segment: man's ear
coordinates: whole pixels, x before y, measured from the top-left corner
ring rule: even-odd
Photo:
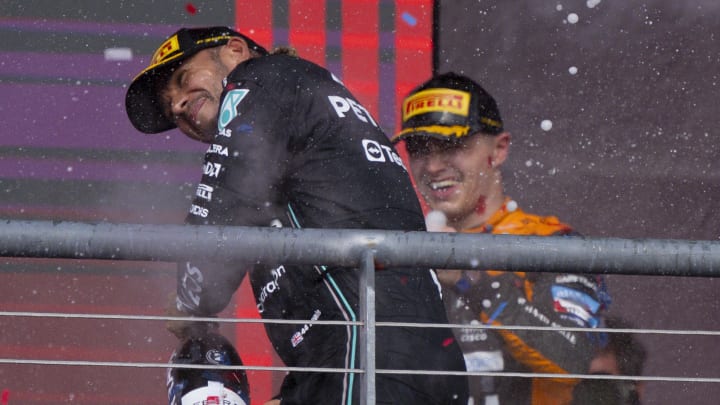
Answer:
[[[239,37],[231,37],[226,44],[221,47],[220,52],[221,59],[233,67],[241,63],[253,57],[245,40]]]
[[[494,142],[493,161],[493,166],[496,167],[500,166],[506,159],[508,155],[511,141],[511,136],[509,132],[503,132],[495,136]]]

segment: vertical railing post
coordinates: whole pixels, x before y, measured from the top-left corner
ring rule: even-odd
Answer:
[[[359,290],[359,307],[360,319],[364,324],[359,336],[360,340],[359,348],[361,353],[361,368],[365,371],[362,375],[362,393],[361,404],[368,405],[374,405],[376,402],[376,388],[375,381],[376,377],[375,362],[375,356],[376,352],[375,343],[376,339],[375,332],[375,276],[374,255],[371,250],[364,250],[361,262]]]

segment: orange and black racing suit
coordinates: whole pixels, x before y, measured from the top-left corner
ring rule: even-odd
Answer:
[[[511,272],[486,270],[479,277],[467,272],[454,287],[444,289],[444,298],[451,323],[476,325],[485,324],[515,326],[597,327],[599,313],[609,302],[602,279],[593,275],[571,274]],[[464,353],[468,371],[491,371],[547,373],[585,373],[592,355],[596,339],[587,333],[568,331],[513,330],[464,328],[455,331]],[[471,377],[470,383],[474,404],[486,404],[561,405],[569,402],[573,386],[578,380],[564,378],[488,377]],[[514,201],[507,199],[501,208],[484,224],[462,232],[545,236],[574,234],[571,228],[554,217],[542,217],[523,212]]]

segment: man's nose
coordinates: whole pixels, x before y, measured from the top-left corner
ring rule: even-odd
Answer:
[[[440,153],[429,153],[425,158],[425,168],[428,173],[434,173],[440,171],[445,168],[447,164],[444,155]]]
[[[176,117],[180,115],[184,112],[188,102],[187,97],[180,95],[178,95],[171,98],[170,108],[172,115]]]

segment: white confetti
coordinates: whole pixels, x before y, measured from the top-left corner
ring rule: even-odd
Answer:
[[[445,215],[442,211],[434,210],[429,212],[425,218],[426,226],[427,230],[431,232],[442,232],[446,226],[447,222],[447,219]]]
[[[578,70],[578,68],[574,66],[571,66],[568,70],[571,75],[573,75],[577,74]]]
[[[574,13],[570,13],[567,17],[567,21],[571,24],[574,24],[578,22],[579,20],[579,19],[578,15]]]
[[[546,119],[541,122],[541,126],[540,124],[542,130],[547,131],[551,130],[553,125],[552,121]]]
[[[133,61],[133,56],[132,49],[128,48],[108,48],[104,50],[104,59],[107,61]]]

